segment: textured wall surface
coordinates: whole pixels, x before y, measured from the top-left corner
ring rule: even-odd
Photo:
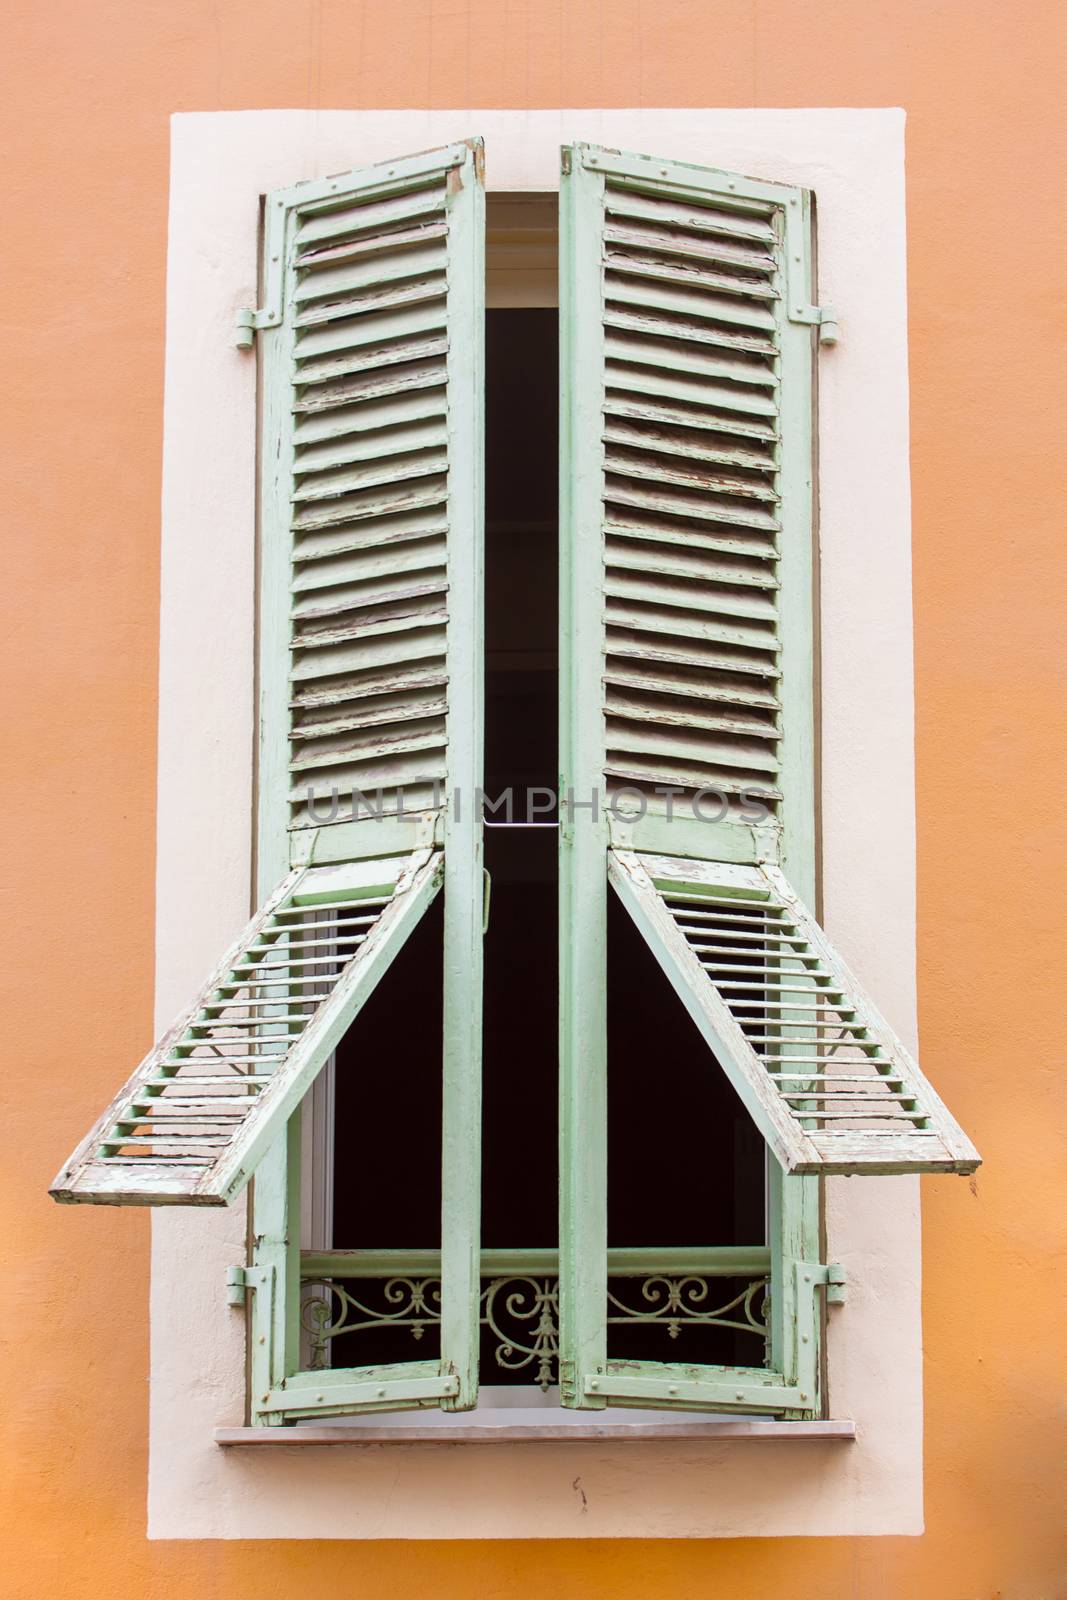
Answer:
[[[0,1419],[4,1596],[229,1596],[261,1583],[289,1594],[579,1596],[691,1595],[1056,1600],[1067,1591],[1055,1390],[1063,1365],[1061,1291],[1052,1270],[1061,1239],[1064,1093],[1057,1067],[1058,889],[1067,868],[1062,799],[1066,559],[1062,545],[1065,214],[1055,201],[1067,153],[1060,85],[1067,33],[1059,7],[901,1],[893,8],[782,0],[607,0],[563,6],[514,0],[268,0],[181,4],[10,0],[3,25],[4,441],[5,626],[0,635],[10,819],[1,971],[8,994],[0,1095],[8,1145],[2,1229],[6,1393]],[[151,1035],[159,514],[168,118],[176,109],[461,106],[903,105],[907,113],[919,856],[919,1000],[925,1062],[986,1157],[975,1183],[925,1182],[926,1534],[914,1539],[446,1544],[147,1543],[145,1529],[148,1221],[144,1214],[57,1210],[43,1192],[53,1170]]]

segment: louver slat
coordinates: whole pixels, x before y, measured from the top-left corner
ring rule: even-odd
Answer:
[[[685,199],[607,172],[604,179],[601,265],[604,338],[603,416],[605,617],[605,770],[609,791],[637,787],[650,810],[664,809],[656,789],[667,786],[693,794],[715,785],[733,806],[746,779],[759,787],[772,814],[779,808],[780,704],[770,689],[780,674],[779,589],[780,304],[785,280],[780,208],[717,194]],[[639,725],[654,722],[688,733],[687,759],[679,759],[679,741],[637,736]],[[740,704],[765,708],[738,726],[730,713]],[[724,736],[711,742],[703,732],[711,726]],[[694,640],[716,651],[694,653]]]
[[[330,202],[316,185],[292,206],[285,283],[289,360],[287,430],[290,566],[288,741],[288,826],[311,827],[348,814],[353,792],[378,816],[439,805],[448,752],[449,615],[451,295],[469,291],[454,271],[454,149],[376,175],[376,181]],[[323,717],[314,707],[344,707],[344,715]]]
[[[296,869],[283,880],[185,1011],[146,1058],[53,1183],[51,1193],[58,1201],[115,1204],[225,1205],[237,1195],[441,885],[441,853],[423,850],[404,857],[323,868]]]
[[[784,1169],[797,1174],[835,1174],[974,1171],[980,1158],[898,1038],[883,1020],[780,871],[772,866],[744,867],[612,851],[609,872],[614,887]]]

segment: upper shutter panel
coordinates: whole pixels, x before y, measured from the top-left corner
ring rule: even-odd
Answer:
[[[277,887],[188,1007],[148,1055],[54,1181],[51,1192],[58,1201],[116,1204],[226,1204],[242,1190],[264,1152],[280,1131],[439,888],[442,874],[442,853],[423,850],[406,857],[292,871]]]
[[[286,772],[285,822],[295,829],[334,820],[329,801],[335,791],[345,807],[354,789],[385,815],[440,808],[448,771],[450,681],[457,673],[450,626],[457,520],[470,518],[467,490],[477,471],[469,415],[481,330],[470,327],[473,307],[480,303],[482,263],[468,260],[474,242],[474,190],[480,186],[481,147],[476,141],[305,185],[268,197],[267,261],[280,261],[270,286],[279,308],[264,346],[264,550],[285,553],[266,598],[267,652],[287,659],[287,684],[265,732],[267,768]]]
[[[980,1157],[904,1047],[868,999],[829,940],[777,868],[717,864],[612,851],[610,880],[785,1171],[803,1174],[973,1172]]]
[[[606,358],[604,406],[607,774],[612,783],[671,784],[695,790],[713,781],[728,792],[757,781],[777,797],[778,656],[776,598],[778,383],[776,360],[777,240],[771,206],[743,216],[629,190],[610,178],[605,185],[604,274]]]
[[[713,788],[733,816],[746,789],[757,789],[773,816],[781,804],[782,644],[779,609],[782,482],[783,342],[787,278],[785,198],[739,197],[727,176],[584,149],[586,167],[603,173],[602,260],[604,389],[603,406],[605,650],[605,775],[609,792],[625,785],[642,791],[651,810],[664,809],[655,789],[674,786],[689,796]]]

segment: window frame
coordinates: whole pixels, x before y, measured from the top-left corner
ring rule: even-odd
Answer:
[[[744,1257],[766,1256],[768,1329],[765,1360],[731,1368],[706,1368],[703,1382],[690,1386],[694,1400],[720,1414],[745,1411],[795,1418],[820,1416],[822,1409],[822,1339],[825,1266],[820,1260],[821,1197],[818,1179],[786,1177],[768,1151],[765,1155],[764,1240],[739,1242],[702,1253],[713,1263],[710,1272],[724,1273]],[[261,1198],[255,1200],[253,1236],[266,1242],[256,1247],[250,1281],[257,1288],[250,1301],[249,1345],[254,1353],[266,1346],[274,1351],[273,1379],[254,1365],[249,1419],[264,1426],[309,1416],[303,1393],[311,1385],[319,1403],[328,1409],[336,1383],[329,1368],[309,1368],[307,1331],[302,1320],[307,1275],[302,1252],[293,1248],[293,1235],[306,1238],[305,1195],[316,1194],[316,1210],[323,1214],[329,1205],[314,1174],[306,1173],[303,1162],[316,1145],[321,1157],[326,1129],[313,1145],[303,1130],[303,1114],[298,1113],[302,1131],[276,1143]],[[793,872],[809,887],[815,882],[815,756],[812,639],[815,630],[814,601],[805,615],[796,598],[811,595],[811,535],[817,486],[811,484],[810,460],[814,458],[816,355],[811,351],[802,377],[812,397],[810,409],[795,405],[788,415],[781,476],[790,480],[782,495],[789,505],[789,533],[782,539],[788,569],[784,582],[793,602],[784,630],[790,663],[796,653],[798,665],[787,671],[784,719],[787,730],[781,842],[776,831],[768,846],[791,862]],[[484,270],[486,301],[494,307],[559,304],[559,274],[564,268],[565,217],[546,231],[543,196],[533,196],[523,217],[524,196],[516,196],[504,211],[488,206]],[[583,1392],[572,1376],[574,1362],[568,1359],[564,1299],[575,1292],[565,1273],[571,1251],[562,1251],[554,1271],[558,1284],[557,1332],[560,1339],[560,1404],[598,1411],[603,1427],[628,1426],[626,1390],[641,1381],[604,1379],[596,1387],[612,1393],[614,1405]],[[565,1206],[572,1185],[606,1161],[606,1147],[597,1128],[575,1135],[573,1095],[568,1097],[561,1130],[560,1195]],[[808,265],[814,257],[814,216],[809,193],[795,190],[786,197],[800,212],[789,219],[791,246],[802,253],[803,265],[792,277],[791,294],[809,304]],[[265,518],[260,543],[266,545],[262,583],[265,595],[284,593],[284,568],[288,558],[288,522]],[[271,853],[283,827],[275,794],[262,797],[258,828],[260,859]],[[600,887],[606,910],[607,839],[629,838],[635,830],[610,818],[605,804],[597,837]],[[580,628],[592,664],[600,660],[598,606],[582,605]],[[668,1370],[666,1351],[647,1385],[650,1392],[679,1393],[678,1375]],[[572,691],[563,674],[577,664],[565,647],[569,628],[560,626],[560,703],[568,707]],[[739,852],[738,828],[698,825],[730,854]],[[582,589],[590,574],[565,573],[561,559],[561,594],[565,603]],[[582,1297],[602,1340],[609,1296],[605,1279],[601,1313],[587,1296]],[[284,743],[284,718],[273,694],[263,711]],[[677,840],[677,828],[651,817],[651,836],[660,843]],[[318,1238],[306,1246],[317,1254],[316,1277],[323,1276],[331,1252]],[[321,842],[310,835],[313,850],[333,854],[336,825],[323,829]],[[295,1393],[290,1411],[277,1407],[278,1373]],[[812,341],[809,327],[799,333],[801,360]],[[669,1271],[670,1250],[647,1269]],[[526,1241],[514,1240],[512,1255],[532,1254]],[[477,1387],[492,1386],[493,1372],[478,1372]],[[542,1424],[539,1406],[528,1417],[528,1426],[537,1430]],[[575,1010],[583,1030],[588,1021],[584,1000]],[[555,251],[554,272],[545,269],[546,247]],[[269,222],[280,198],[272,195],[266,201]],[[589,785],[599,784],[594,750]],[[284,1252],[270,1242],[283,1234],[289,1241]],[[595,366],[596,352],[590,347],[580,359]],[[484,1286],[492,1280],[486,1261],[479,1275]],[[564,183],[577,189],[576,163]],[[561,1016],[561,1040],[568,1037],[568,1018]],[[794,437],[794,429],[812,439],[808,447]],[[570,725],[571,713],[561,713],[561,731]],[[514,287],[505,280],[505,267],[515,271]],[[493,1400],[479,1409],[495,1418]],[[578,1276],[581,1284],[590,1276],[586,1263]],[[561,550],[566,519],[561,505]],[[786,358],[791,364],[797,354],[791,345]],[[473,1427],[480,1423],[477,1415],[464,1419]],[[360,1281],[355,1278],[342,1280],[346,1288]],[[397,1274],[410,1270],[399,1261]],[[264,260],[272,248],[264,241]],[[269,1280],[272,1294],[261,1291]]]
[[[370,1459],[358,1453],[319,1463],[313,1451],[292,1471],[249,1459],[240,1471],[204,1456],[212,1425],[239,1421],[243,1343],[219,1292],[226,1265],[241,1258],[240,1217],[154,1216],[152,1532],[157,1536],[460,1536],[805,1533],[918,1531],[921,1524],[921,1429],[918,1382],[917,1183],[889,1178],[862,1187],[830,1180],[827,1217],[831,1254],[848,1262],[851,1288],[829,1337],[834,1410],[858,1418],[863,1442],[850,1449],[851,1466],[821,1456],[818,1474],[799,1473],[793,1444],[762,1444],[758,1467],[740,1444],[701,1462],[667,1444],[641,1451],[642,1517],[633,1518],[622,1444],[583,1468],[583,1484],[597,1486],[582,1521],[547,1486],[574,1479],[574,1445],[550,1446],[453,1478],[446,1513],[424,1473],[418,1487],[403,1467],[387,1508]],[[894,111],[485,113],[479,118],[502,188],[550,188],[560,143],[577,136],[809,182],[818,191],[831,296],[842,306],[844,338],[824,406],[835,424],[824,457],[824,525],[837,563],[829,595],[825,698],[831,721],[827,898],[831,929],[909,1035],[913,1011],[912,772],[908,585],[902,115]],[[372,159],[467,133],[468,115],[408,112],[210,114],[175,118],[168,336],[160,790],[159,1015],[164,1023],[247,905],[247,776],[238,759],[251,716],[251,685],[244,674],[251,568],[252,441],[246,420],[250,380],[228,345],[233,309],[253,301],[255,264],[248,246],[258,194],[316,166],[330,172],[350,164],[353,149]],[[881,623],[872,649],[858,651],[849,598],[872,592]],[[888,935],[875,945],[860,888],[887,912]],[[212,650],[210,677],[197,661],[188,624],[194,615]],[[876,862],[865,858],[861,837],[875,825],[885,846]],[[200,795],[183,774],[196,764],[212,778]],[[862,511],[863,547],[849,550],[848,531]],[[211,1351],[212,1384],[199,1379],[206,1340]],[[202,610],[207,574],[209,591],[233,597]],[[862,505],[847,484],[863,464]],[[198,727],[207,721],[217,732],[205,747]],[[877,1272],[865,1271],[866,1249],[875,1251]],[[221,758],[215,748],[219,726],[228,734]],[[206,692],[212,718],[195,715]],[[183,1334],[196,1314],[200,1339]]]

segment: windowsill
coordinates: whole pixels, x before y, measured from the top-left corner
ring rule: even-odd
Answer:
[[[290,1447],[356,1445],[527,1443],[635,1443],[643,1441],[716,1443],[728,1440],[854,1441],[856,1424],[847,1420],[776,1421],[761,1418],[725,1417],[712,1420],[637,1422],[595,1421],[584,1416],[572,1422],[545,1423],[536,1413],[527,1421],[517,1412],[508,1419],[471,1422],[456,1414],[437,1413],[433,1423],[420,1418],[383,1424],[336,1422],[298,1423],[289,1427],[224,1427],[214,1430],[215,1442],[221,1446],[273,1446]]]

